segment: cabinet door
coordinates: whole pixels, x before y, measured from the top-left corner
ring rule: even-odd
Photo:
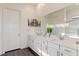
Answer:
[[[44,40],[42,40],[42,56],[47,56],[48,54],[47,55],[48,46],[48,42]]]
[[[30,43],[30,48],[33,49],[34,49],[34,37],[31,36],[30,38],[30,42],[29,45]]]
[[[42,48],[41,45],[41,40],[40,40],[36,38],[34,41],[34,51],[39,55],[41,55]]]
[[[79,55],[79,49],[77,50],[78,52],[78,57]]]
[[[77,50],[66,47],[60,46],[60,55],[63,56],[77,56]]]
[[[59,56],[59,45],[51,42],[48,42],[48,55],[51,56]]]
[[[2,39],[1,41],[2,30],[1,31],[2,27],[2,8],[0,6],[0,56],[2,53],[2,47],[1,49],[2,45]]]
[[[27,42],[29,47],[32,49],[34,49],[34,36],[33,38],[30,34],[28,37],[28,42]]]

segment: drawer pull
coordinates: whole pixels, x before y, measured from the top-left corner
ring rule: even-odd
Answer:
[[[65,49],[64,48],[65,51],[70,52],[72,51]]]

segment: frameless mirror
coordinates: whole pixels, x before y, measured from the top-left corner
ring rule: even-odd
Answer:
[[[70,24],[66,27],[65,28],[65,34],[68,36],[73,37],[77,37],[75,38],[79,37],[79,5],[75,5],[75,4],[67,8],[66,9],[66,23]]]
[[[64,9],[59,9],[61,10],[58,10],[54,12],[52,12],[45,16],[45,22],[48,24],[50,24],[54,26],[53,33],[54,35],[58,35],[58,36],[62,34],[63,32],[64,34]]]
[[[53,33],[57,35],[61,35],[59,36],[63,35],[72,36],[70,37],[74,36],[72,37],[78,37],[79,35],[79,18],[78,20],[79,12],[79,5],[77,4],[78,5],[72,4],[74,5],[71,5],[68,7],[58,10],[54,12],[52,12],[42,18],[44,18],[42,21],[42,26],[46,27],[47,24],[50,24],[54,26],[54,32]],[[76,19],[76,17],[77,17],[77,18]],[[45,30],[45,29],[44,28],[44,30]]]

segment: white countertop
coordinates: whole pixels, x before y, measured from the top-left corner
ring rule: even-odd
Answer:
[[[76,44],[76,42],[79,42],[79,38],[76,39],[74,38],[65,37],[63,40],[61,40],[56,36],[55,35],[52,37],[48,37],[40,35],[42,36],[35,35],[38,37],[42,39],[44,39],[48,41],[50,41],[54,43],[59,44],[62,46],[64,46],[74,49],[79,49],[79,44]]]

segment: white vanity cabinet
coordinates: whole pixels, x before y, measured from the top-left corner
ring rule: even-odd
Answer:
[[[42,56],[48,56],[48,42],[46,40],[42,40]]]
[[[78,52],[78,57],[79,55],[79,49],[77,50]]]
[[[34,50],[34,40],[35,38],[33,36],[29,35],[28,44],[30,48]]]
[[[29,39],[29,47],[33,50],[40,56],[75,56],[79,55],[78,51],[79,53],[78,49],[71,48],[67,46],[65,46],[61,44],[60,45],[61,41],[59,44],[59,41],[53,40],[52,39],[39,36],[30,36]],[[65,41],[65,43],[66,43],[66,42]]]
[[[60,46],[60,56],[77,56],[78,51],[76,49],[68,48],[70,47]]]
[[[52,42],[48,42],[48,55],[51,56],[59,56],[59,45]]]
[[[42,43],[40,38],[35,38],[34,41],[34,50],[37,54],[41,56],[42,54]]]

